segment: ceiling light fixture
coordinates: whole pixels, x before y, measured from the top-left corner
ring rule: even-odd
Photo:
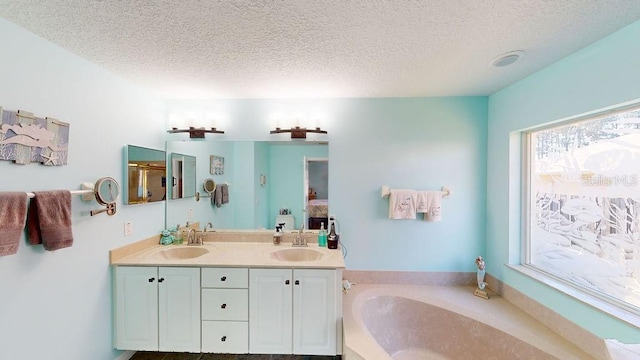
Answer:
[[[289,129],[281,129],[280,127],[276,127],[276,129],[270,131],[270,134],[287,133],[291,133],[291,139],[306,139],[306,135],[308,132],[312,133],[316,133],[327,134],[327,131],[323,130],[319,127],[314,128],[316,129],[308,129],[298,126],[296,126]]]
[[[514,63],[519,60],[523,55],[524,57],[525,52],[521,50],[516,50],[518,51],[513,51],[502,54],[494,58],[490,61],[490,65],[494,67],[505,67],[510,65]]]

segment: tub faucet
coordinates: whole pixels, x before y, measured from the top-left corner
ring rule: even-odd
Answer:
[[[301,227],[298,232],[292,243],[292,246],[304,246],[304,247],[308,246],[306,239],[303,235],[304,228],[304,224],[302,224]]]
[[[197,238],[197,233],[196,229],[192,228],[188,230],[187,237],[187,245],[191,246],[194,245],[203,245],[202,239],[201,237]]]

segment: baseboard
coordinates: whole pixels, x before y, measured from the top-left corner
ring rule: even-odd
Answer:
[[[137,351],[125,351],[115,360],[128,360],[134,356],[136,352]]]
[[[370,284],[392,284],[415,285],[462,286],[467,286],[476,284],[476,272],[435,272],[413,271],[369,271],[345,270],[343,274],[343,279],[348,279],[351,283]]]

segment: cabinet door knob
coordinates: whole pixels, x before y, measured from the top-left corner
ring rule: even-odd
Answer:
[[[227,337],[225,336],[224,335],[221,339],[221,341],[225,342]]]
[[[220,280],[222,281],[226,281],[227,277],[225,276],[223,276],[223,278],[222,276]]]
[[[157,282],[162,283],[165,279],[164,278],[161,278],[157,280],[159,281]]]
[[[227,304],[222,304],[221,307],[221,309],[226,309]]]
[[[299,280],[295,280],[295,284],[294,282],[295,285],[300,285],[300,281]]]
[[[289,285],[290,283],[289,279],[288,281],[287,279],[285,282],[285,285]]]
[[[153,277],[151,278],[149,278],[148,281],[150,283],[155,281],[155,278]]]

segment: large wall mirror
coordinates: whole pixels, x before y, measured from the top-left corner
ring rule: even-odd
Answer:
[[[124,173],[123,200],[125,204],[138,204],[165,200],[166,196],[166,158],[165,151],[130,145],[124,147],[123,162],[125,168]]]
[[[316,204],[327,204],[324,208],[328,211],[328,142],[286,141],[275,142],[265,141],[166,141],[166,153],[189,154],[195,158],[195,178],[196,190],[201,194],[199,202],[194,198],[166,202],[166,227],[172,227],[200,221],[201,227],[211,221],[215,229],[268,229],[273,230],[276,219],[281,209],[287,208],[294,219],[294,228],[298,229],[303,223],[308,229],[309,221],[307,212],[310,199]],[[224,204],[217,202],[215,196],[210,198],[204,190],[203,185],[206,179],[213,179],[219,188],[222,184],[227,186],[229,202]],[[309,167],[307,160],[315,161]],[[317,168],[322,174],[313,173]]]

